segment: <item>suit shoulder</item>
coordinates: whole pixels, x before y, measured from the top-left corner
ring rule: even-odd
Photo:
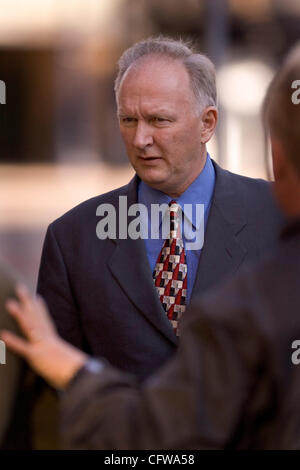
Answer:
[[[217,180],[219,178],[220,189],[227,191],[229,187],[231,190],[236,192],[237,196],[241,199],[246,207],[253,208],[254,212],[256,212],[257,208],[265,208],[271,211],[280,214],[280,211],[274,199],[272,192],[272,183],[260,178],[254,178],[236,174],[218,167],[216,171]]]
[[[232,173],[215,165],[216,171],[215,204],[222,208],[230,213],[230,220],[233,214],[240,218],[244,218],[247,222],[249,227],[255,227],[256,233],[255,238],[257,241],[260,232],[262,236],[261,241],[266,240],[267,232],[272,239],[273,237],[272,233],[277,234],[280,226],[284,222],[285,218],[275,200],[272,193],[272,184],[262,179],[248,177]]]
[[[228,178],[232,183],[244,188],[256,189],[269,194],[271,191],[271,183],[261,178],[257,178],[249,177],[237,174],[224,169],[220,169],[217,173],[217,175],[222,173],[222,176]]]

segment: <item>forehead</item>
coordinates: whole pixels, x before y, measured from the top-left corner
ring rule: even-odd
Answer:
[[[190,103],[195,99],[191,88],[189,75],[184,66],[181,62],[172,59],[156,56],[150,56],[139,60],[130,67],[126,72],[121,82],[119,93],[119,104],[121,107],[136,104],[150,103],[164,106],[166,105],[174,107],[178,105]]]

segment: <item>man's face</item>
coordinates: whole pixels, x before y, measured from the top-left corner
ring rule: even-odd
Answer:
[[[129,68],[121,83],[118,100],[118,109],[120,129],[127,151],[129,159],[139,177],[150,186],[163,192],[173,197],[177,197],[182,194],[201,172],[205,163],[206,152],[203,128],[203,120],[197,112],[195,97],[191,89],[188,73],[180,62],[158,57],[151,56],[141,60]]]

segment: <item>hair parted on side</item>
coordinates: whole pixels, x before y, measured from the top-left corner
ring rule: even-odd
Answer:
[[[150,55],[155,55],[164,56],[176,60],[181,61],[188,73],[190,78],[191,87],[201,110],[206,106],[216,106],[217,102],[216,81],[215,67],[208,57],[199,53],[195,53],[190,45],[187,41],[177,40],[164,36],[159,36],[146,39],[136,43],[122,54],[118,62],[118,73],[115,82],[115,93],[117,99],[122,79],[127,70],[136,62],[143,57]]]
[[[300,79],[300,43],[297,43],[287,56],[283,64],[272,80],[265,97],[262,109],[264,127],[266,132],[272,134],[278,138],[282,144],[287,156],[293,164],[300,176],[300,104],[295,104],[292,99],[292,96],[295,91],[292,87],[293,82]]]

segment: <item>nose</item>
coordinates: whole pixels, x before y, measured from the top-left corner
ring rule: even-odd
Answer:
[[[151,127],[147,125],[148,124],[142,121],[138,121],[138,122],[135,129],[135,134],[133,143],[135,147],[141,150],[145,149],[147,146],[151,146],[153,143],[153,138],[152,131]]]

